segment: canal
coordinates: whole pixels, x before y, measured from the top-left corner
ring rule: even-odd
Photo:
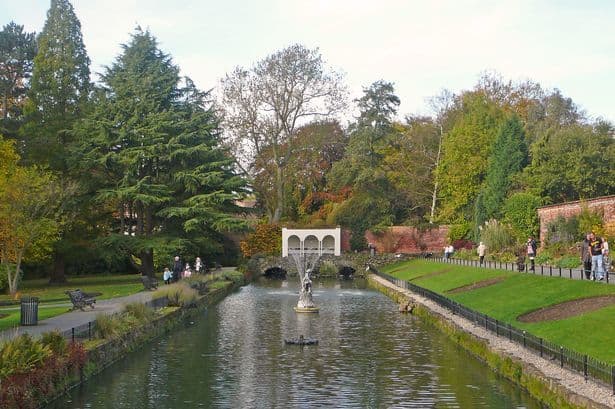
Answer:
[[[392,301],[376,291],[366,288],[364,280],[319,282],[314,285],[314,300],[320,308],[320,314],[298,314],[293,311],[298,291],[296,281],[262,281],[243,288],[168,335],[131,354],[52,404],[49,408],[255,408],[393,408],[541,408],[539,404],[510,382],[500,378],[435,329],[410,315],[401,315]],[[319,339],[319,345],[302,347],[284,344],[284,339],[302,335]]]

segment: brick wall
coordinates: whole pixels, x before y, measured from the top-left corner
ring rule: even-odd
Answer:
[[[615,195],[581,201],[570,202],[541,207],[537,209],[540,222],[540,242],[542,246],[546,237],[548,224],[560,216],[568,218],[579,214],[585,206],[591,211],[602,213],[605,223],[615,221]]]
[[[403,226],[392,226],[385,233],[377,234],[366,230],[365,237],[366,241],[374,245],[378,253],[394,253],[415,254],[425,252],[443,252],[443,247],[447,244],[447,239],[449,228],[448,226],[435,226],[434,228],[421,231],[413,227]],[[349,245],[350,232],[346,230],[342,230],[342,251],[350,251],[350,243]]]

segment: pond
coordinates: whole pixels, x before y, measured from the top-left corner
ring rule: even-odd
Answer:
[[[315,282],[314,301],[320,308],[320,314],[297,314],[292,310],[298,299],[297,282],[287,281],[262,281],[242,288],[182,327],[133,353],[54,403],[50,408],[273,408],[356,408],[360,407],[433,408],[541,408],[539,404],[512,383],[500,378],[438,331],[413,316],[400,314],[395,304],[383,295],[366,287],[364,280]],[[320,344],[308,346],[285,345],[284,339],[300,336],[317,338]]]

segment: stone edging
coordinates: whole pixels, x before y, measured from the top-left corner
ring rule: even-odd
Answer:
[[[64,389],[63,393],[44,402],[45,404],[49,404],[70,390],[78,386],[122,358],[130,352],[142,347],[148,342],[168,332],[178,325],[183,320],[198,315],[203,309],[220,301],[243,284],[229,283],[228,286],[214,290],[198,299],[196,307],[187,309],[181,308],[161,317],[156,318],[152,322],[120,336],[106,341],[90,350],[86,350],[87,356],[86,364],[80,376]]]
[[[583,376],[562,368],[530,352],[502,337],[497,337],[484,329],[425,298],[403,289],[371,273],[367,278],[370,285],[400,304],[405,304],[412,313],[431,323],[472,354],[485,362],[495,371],[525,389],[535,398],[553,408],[615,408],[615,398],[609,388],[590,381],[585,381]]]

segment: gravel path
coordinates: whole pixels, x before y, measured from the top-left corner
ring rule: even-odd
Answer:
[[[518,359],[532,366],[545,377],[556,382],[573,394],[592,402],[591,407],[615,408],[615,398],[611,389],[590,380],[586,382],[582,375],[563,368],[528,351],[521,346],[514,343],[505,338],[499,337],[465,319],[453,314],[448,310],[425,298],[396,286],[386,280],[372,274],[371,278],[380,284],[406,295],[413,301],[444,317],[465,331],[477,337],[486,341],[491,349]]]

